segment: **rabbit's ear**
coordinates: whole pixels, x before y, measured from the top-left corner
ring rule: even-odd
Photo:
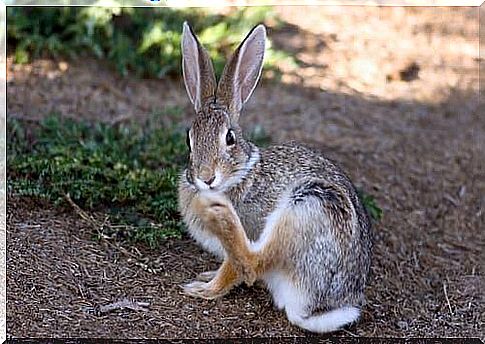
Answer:
[[[201,45],[187,22],[183,23],[183,32],[181,45],[182,51],[182,66],[184,81],[188,95],[195,109],[197,113],[207,101],[215,96],[216,82],[214,70],[208,53]]]
[[[266,28],[261,24],[253,28],[236,50],[233,55],[224,68],[217,90],[217,100],[222,104],[227,106],[234,115],[238,116],[244,103],[246,103],[257,84],[261,73],[264,58],[266,34]]]

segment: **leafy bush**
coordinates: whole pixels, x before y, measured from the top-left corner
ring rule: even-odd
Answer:
[[[14,52],[15,62],[24,63],[41,55],[74,57],[87,51],[100,58],[108,58],[122,75],[127,75],[130,71],[139,76],[158,77],[180,74],[181,54],[180,45],[183,20],[189,21],[199,36],[202,43],[207,47],[214,62],[216,73],[220,73],[227,56],[251,28],[257,24],[269,20],[277,21],[272,9],[267,7],[251,7],[233,10],[229,15],[224,16],[192,8],[185,9],[157,8],[89,7],[23,8],[7,7],[7,34],[8,42]],[[283,59],[294,62],[286,53],[273,49],[270,40],[265,61],[267,69],[276,69],[275,63]]]

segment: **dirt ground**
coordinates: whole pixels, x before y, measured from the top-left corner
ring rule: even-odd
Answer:
[[[374,195],[384,214],[383,220],[374,225],[375,245],[371,279],[366,292],[368,300],[361,322],[335,334],[346,336],[423,337],[484,337],[485,307],[482,279],[485,181],[480,157],[485,156],[485,123],[483,105],[478,98],[478,10],[470,8],[283,7],[277,10],[287,25],[281,30],[268,30],[276,46],[294,54],[303,64],[298,70],[285,66],[281,84],[265,79],[256,90],[242,117],[245,128],[262,125],[276,141],[296,139],[318,148],[342,165],[355,183]],[[133,338],[292,336],[312,335],[290,325],[283,314],[273,308],[269,294],[261,287],[240,287],[216,302],[193,299],[182,294],[179,285],[194,278],[197,273],[217,267],[217,262],[188,239],[169,241],[156,250],[114,242],[92,240],[93,229],[70,209],[57,208],[40,201],[9,197],[7,213],[7,332],[10,337],[39,337],[43,336]],[[181,80],[140,80],[118,77],[107,64],[94,60],[74,61],[38,60],[28,65],[16,65],[8,58],[7,118],[38,119],[54,110],[68,116],[96,121],[119,121],[128,118],[142,119],[153,111],[168,106],[179,105],[191,111]],[[131,309],[108,311],[106,306],[123,299],[143,303]]]

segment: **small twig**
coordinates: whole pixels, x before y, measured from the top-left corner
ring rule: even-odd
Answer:
[[[73,201],[68,192],[68,194],[63,195],[66,200],[74,209],[80,217],[87,221],[97,229],[99,229],[102,225],[91,216],[89,215],[82,209]]]
[[[448,297],[446,285],[443,281],[443,285],[444,293],[448,306],[450,312],[453,317],[454,314],[452,310],[450,301]]]
[[[42,226],[38,224],[17,224],[17,225],[20,229],[35,228],[39,228]]]
[[[352,336],[353,337],[359,337],[357,335],[345,329],[342,329],[342,331]]]
[[[106,240],[106,236],[102,232],[102,228],[106,226],[113,228],[108,222],[109,217],[107,216],[102,223],[98,221],[92,216],[82,209],[73,201],[68,193],[63,196],[69,204],[73,207],[76,212],[80,217],[88,222],[95,229],[101,240],[106,243],[113,248],[117,249],[127,255],[137,259],[138,257],[120,246],[117,246],[110,242],[111,241]]]
[[[126,309],[124,308],[130,309],[136,311],[147,311],[146,306],[147,308],[150,304],[151,303],[143,302],[135,302],[134,300],[130,300],[125,298],[123,300],[108,304],[109,305],[100,306],[99,308],[99,312],[102,313],[106,313],[119,309]]]
[[[121,246],[117,246],[118,249],[126,255],[131,257],[135,259],[137,259],[142,255],[138,256],[130,252],[124,248],[120,245]]]
[[[459,204],[458,201],[451,196],[452,195],[446,194],[445,193],[444,198],[447,199],[451,204],[452,202],[452,205],[456,207],[460,205]]]

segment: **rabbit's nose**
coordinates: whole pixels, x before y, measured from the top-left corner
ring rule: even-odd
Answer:
[[[204,183],[210,186],[214,181],[215,179],[215,175],[213,176],[209,179],[208,180],[204,180]]]

